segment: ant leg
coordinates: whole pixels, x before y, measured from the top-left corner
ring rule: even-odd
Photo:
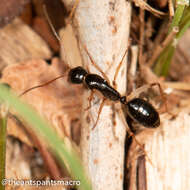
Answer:
[[[150,83],[152,84],[143,85],[143,86],[138,88],[128,96],[127,97],[128,100],[130,100],[136,97],[137,97],[143,92],[153,87],[154,86],[158,86],[159,91],[162,99],[164,103],[165,109],[165,111],[169,113],[170,115],[175,116],[173,113],[169,112],[167,103],[167,99],[163,90],[160,84],[161,83]]]
[[[123,62],[124,58],[126,55],[128,51],[129,46],[128,44],[126,51],[125,49],[124,55],[123,55],[121,60],[119,64],[116,69],[115,75],[114,76],[113,85],[114,89],[117,89],[116,79],[117,79],[118,74]],[[112,104],[113,110],[113,127],[114,125],[113,133],[116,140],[118,140],[118,137],[116,137],[115,129],[116,123],[115,110],[115,106],[116,105]]]
[[[109,85],[110,83],[110,82],[108,78],[104,72],[100,69],[98,65],[96,65],[93,59],[87,49],[85,45],[83,45],[84,48],[91,61],[91,62],[102,75],[106,80],[108,83]],[[99,119],[100,114],[102,110],[105,99],[104,99],[101,104],[99,109],[98,116],[97,120],[92,130],[95,128]],[[115,126],[116,126],[115,115],[115,113],[112,114],[114,115],[113,119],[113,126]],[[118,137],[117,139],[115,132],[115,127],[114,127],[113,132],[114,136],[118,141]],[[112,111],[114,112],[114,110]]]
[[[124,59],[128,51],[130,43],[129,43],[125,51],[123,56],[122,57],[121,62],[120,60],[118,67],[117,65],[116,71],[114,76],[113,85],[116,90],[117,88],[116,80],[120,69],[122,65]]]
[[[94,125],[92,129],[93,130],[94,130],[98,122],[102,109],[106,100],[106,98],[103,98],[103,99],[99,108],[98,115],[98,116]]]
[[[170,113],[168,110],[167,99],[163,90],[160,84],[161,83],[152,83],[150,84],[149,84],[147,88],[152,88],[154,86],[158,86],[159,91],[162,99],[164,103],[165,109],[165,111],[169,113],[170,115],[174,116],[174,114]]]
[[[158,83],[150,83],[152,84],[148,84],[141,86],[143,87],[140,87],[135,90],[129,95],[128,94],[128,98],[129,100],[135,98],[135,97],[139,97],[139,96],[142,92],[146,91],[154,86],[156,86],[156,84],[159,88],[160,93],[163,99],[165,99],[163,90],[162,89],[160,84]]]
[[[147,159],[153,167],[154,167],[154,166],[153,162],[152,162],[144,148],[144,146],[140,143],[139,142],[136,138],[134,133],[129,129],[127,132],[128,132],[130,138],[131,136],[133,138],[135,142],[140,148],[144,153],[144,155],[145,155]]]
[[[170,114],[169,110],[168,112],[167,99],[164,92],[163,91],[163,90],[160,84],[158,83],[153,83],[149,85],[151,85],[151,87],[156,86],[158,86],[162,100],[163,100],[165,108],[165,111],[169,113]],[[171,115],[173,115],[172,113]]]
[[[89,103],[88,107],[84,109],[86,110],[84,111],[86,111],[91,108],[91,102],[93,98],[94,92],[92,88],[91,93],[88,99]]]
[[[106,75],[95,62],[92,57],[88,51],[86,46],[85,45],[81,43],[88,56],[89,57],[91,62],[96,69],[102,74],[103,78],[105,78],[108,83],[110,84],[108,77]]]
[[[144,154],[152,166],[154,167],[154,165],[149,157],[142,144],[136,139],[135,135],[130,129],[126,122],[125,118],[120,108],[119,112],[120,116],[121,116],[122,120],[124,123],[126,127],[126,131],[128,132],[130,138],[131,137],[132,137],[136,143],[144,153]]]
[[[165,111],[166,112],[172,116],[172,117],[176,117],[176,114],[173,113],[169,111],[168,107],[166,94],[164,92],[160,84],[158,83],[154,83],[150,84],[152,86],[150,87],[155,86],[157,85],[159,89],[161,96],[162,99],[164,103]],[[160,107],[159,112],[161,109]]]
[[[79,5],[80,0],[75,0],[74,4],[69,15],[68,20],[71,21],[74,14],[78,5]]]
[[[130,100],[134,98],[139,97],[140,94],[150,88],[152,87],[148,84],[147,85],[143,85],[143,86],[136,89],[129,95],[127,97],[128,100]]]

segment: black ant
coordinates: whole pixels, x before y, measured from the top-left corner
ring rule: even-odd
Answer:
[[[99,108],[98,115],[95,123],[92,129],[93,130],[96,126],[104,104],[106,99],[108,99],[114,102],[120,102],[124,108],[126,112],[126,116],[128,115],[131,119],[144,126],[148,128],[157,128],[160,124],[160,118],[158,113],[154,107],[147,101],[138,97],[138,95],[147,89],[153,86],[158,85],[161,94],[163,97],[163,93],[159,83],[155,83],[138,88],[135,92],[126,97],[121,95],[116,89],[116,85],[113,81],[113,88],[109,83],[109,81],[107,77],[95,63],[84,45],[81,43],[82,46],[86,51],[93,65],[99,70],[103,77],[99,76],[100,75],[90,73],[86,71],[83,67],[76,67],[70,70],[68,74],[68,79],[71,83],[76,84],[82,84],[91,90],[91,95],[89,99],[89,106],[87,109],[91,107],[91,103],[92,97],[94,90],[98,90],[102,94],[104,98]],[[33,89],[47,85],[52,82],[58,79],[66,76],[65,74],[45,83],[31,88],[27,90],[20,95],[21,96]],[[115,81],[120,68],[123,62],[124,57],[125,57],[127,52],[127,48],[117,68],[115,73],[114,80]],[[59,37],[55,31],[51,23],[46,11],[45,12],[46,16],[52,30],[59,41],[61,41]],[[134,137],[134,139],[144,152],[144,149],[142,146],[136,139],[134,134],[129,129],[129,135]]]
[[[127,101],[125,96],[121,96],[119,92],[109,85],[107,81],[103,78],[100,76],[96,74],[88,74],[86,70],[84,68],[80,67],[76,67],[76,68],[70,70],[69,75],[69,80],[74,84],[79,84],[84,83],[88,88],[92,90],[95,89],[101,92],[105,98],[106,98],[113,101],[119,101],[125,106],[127,113],[132,119],[146,127],[150,128],[154,128],[159,126],[160,124],[160,120],[158,112],[155,109],[151,104],[143,99],[139,98],[135,98],[129,101]],[[154,83],[150,86],[156,85],[160,85],[158,83]],[[93,128],[94,129],[97,123],[98,122],[96,122]],[[101,110],[99,110],[99,114],[98,115],[100,114]]]
[[[122,105],[123,105],[127,115],[129,115],[132,119],[145,127],[150,128],[157,128],[160,124],[160,120],[159,115],[155,108],[148,102],[143,99],[139,98],[133,98],[147,89],[155,85],[158,85],[161,94],[163,97],[163,92],[159,83],[155,83],[138,88],[137,90],[126,98],[125,96],[121,96],[120,94],[114,87],[116,87],[115,83],[113,82],[114,88],[110,85],[106,76],[97,65],[96,65],[91,56],[88,52],[86,47],[83,44],[83,47],[88,55],[93,65],[100,71],[104,78],[96,74],[92,74],[87,72],[83,67],[76,67],[70,70],[68,74],[68,79],[71,83],[75,84],[79,84],[83,83],[86,87],[93,91],[89,100],[89,106],[87,109],[91,107],[91,101],[94,88],[103,94],[104,98],[100,106],[97,119],[92,129],[94,129],[96,126],[104,104],[105,100],[108,99],[115,102],[120,101]],[[66,75],[62,75],[41,85],[36,86],[26,90],[19,96],[21,96],[33,89],[47,85],[52,82],[56,80],[65,76]],[[52,30],[58,40],[61,41],[54,28],[52,25],[46,10],[46,7],[44,7],[44,12]],[[120,68],[124,58],[127,52],[126,50],[118,66],[114,77],[114,81],[115,81]]]
[[[124,106],[128,115],[135,121],[141,124],[145,127],[151,128],[155,128],[159,126],[160,124],[160,120],[158,112],[155,109],[151,104],[143,99],[139,98],[134,98],[128,101],[126,100],[126,96],[121,96],[120,93],[111,86],[109,84],[105,79],[98,75],[89,73],[83,68],[79,66],[74,68],[69,71],[68,78],[69,81],[74,84],[82,84],[82,83],[88,88],[91,90],[95,89],[102,93],[105,99],[108,99],[115,102],[120,101]],[[29,89],[28,89],[19,96],[21,96],[33,89],[44,86],[58,79],[63,77],[64,76],[60,76],[56,78],[41,85],[33,87]],[[145,88],[149,88],[155,85],[158,85],[161,90],[159,83],[154,83],[149,85],[141,87],[142,88],[137,89],[136,95],[137,94],[138,94],[145,90]],[[102,104],[99,109],[98,116],[98,117],[93,128],[94,129],[97,123],[103,106],[103,101]],[[131,95],[129,96],[133,96],[135,95]]]

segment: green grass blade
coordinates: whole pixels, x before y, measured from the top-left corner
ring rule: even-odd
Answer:
[[[5,189],[5,185],[2,184],[2,180],[5,179],[5,172],[6,168],[5,170],[6,156],[6,135],[7,121],[7,117],[6,110],[3,110],[5,106],[1,105],[0,112],[1,112],[0,115],[0,190],[4,190]]]
[[[183,0],[178,0],[177,3],[177,8],[172,22],[168,31],[168,34],[172,31],[174,27],[178,27],[179,28],[179,32],[177,33],[175,37],[170,43],[167,47],[166,46],[160,55],[157,60],[157,62],[154,68],[155,73],[158,75],[160,75],[167,76],[167,75],[169,71],[170,64],[174,55],[177,44],[177,43],[182,36],[185,32],[190,26],[190,7],[187,7],[187,1]]]
[[[44,139],[48,144],[52,150],[56,155],[61,162],[67,166],[68,170],[69,170],[71,175],[74,179],[79,180],[81,184],[79,188],[84,190],[88,190],[92,189],[91,185],[85,174],[85,172],[79,159],[77,154],[70,148],[66,147],[63,141],[49,125],[46,121],[41,118],[31,107],[19,100],[19,98],[8,90],[2,85],[0,85],[0,99],[1,101],[6,103],[18,113],[27,123],[31,125],[33,129],[36,133],[37,134],[43,137]],[[63,162],[65,161],[66,163]]]
[[[170,33],[174,27],[179,26],[179,24],[183,16],[184,11],[185,7],[185,5],[181,4],[180,3],[177,7],[177,9],[176,9],[174,17],[172,22],[168,31],[168,33]]]

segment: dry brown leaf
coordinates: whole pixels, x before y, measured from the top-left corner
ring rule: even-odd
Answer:
[[[81,94],[82,92],[80,86],[76,86],[72,85],[67,82],[67,75],[62,79],[60,79],[55,82],[44,87],[33,90],[24,95],[23,98],[36,109],[38,113],[47,119],[52,125],[60,136],[63,137],[66,135],[71,138],[71,121],[79,119],[81,111]],[[33,60],[23,63],[8,66],[4,70],[2,76],[2,82],[8,83],[14,91],[15,90],[19,94],[31,87],[41,84],[50,80],[62,74],[68,73],[62,68],[65,66],[55,59],[51,65],[48,64],[42,60]],[[27,138],[17,132],[17,128],[15,128],[8,126],[8,134],[13,134],[18,137],[21,141],[25,139]]]
[[[63,42],[61,45],[61,56],[62,60],[63,60],[67,63],[69,63],[70,67],[82,66],[83,62],[82,64],[81,52],[79,50],[78,46],[78,42],[75,35],[74,31],[71,25],[72,24],[67,24],[67,26],[61,29],[59,33],[60,35],[60,37]]]
[[[28,26],[18,19],[15,19],[14,21],[2,29],[0,29],[0,51],[1,49],[0,58],[0,69],[1,69],[7,65],[13,64],[33,58],[38,59],[49,59],[51,56],[51,52],[45,41],[38,35]]]

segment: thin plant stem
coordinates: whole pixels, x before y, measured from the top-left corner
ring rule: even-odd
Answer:
[[[157,62],[154,68],[155,73],[158,75],[160,75],[167,76],[167,75],[169,71],[170,64],[172,60],[173,56],[175,52],[176,47],[179,40],[187,29],[190,27],[190,7],[187,7],[187,4],[182,0],[178,0],[177,3],[177,8],[172,22],[170,26],[168,31],[168,35],[170,35],[170,34],[175,27],[178,27],[179,29],[179,30],[169,44],[165,47],[160,55],[157,60]]]

